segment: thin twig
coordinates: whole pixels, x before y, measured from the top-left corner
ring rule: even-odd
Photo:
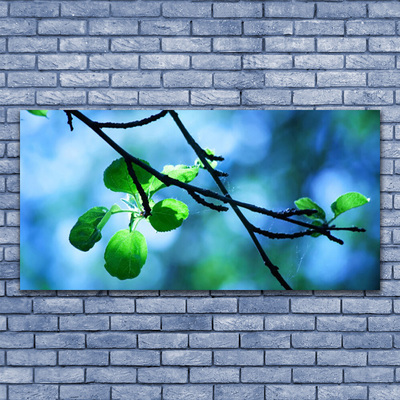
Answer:
[[[68,120],[67,122],[70,127],[70,130],[73,131],[74,127],[73,129],[72,116],[70,111],[65,111],[65,112],[67,116]]]
[[[311,230],[302,231],[288,234],[284,233],[277,233],[264,230],[253,225],[252,224],[252,228],[255,233],[260,234],[271,239],[291,239],[298,238],[306,236],[309,236],[316,233],[315,231]]]
[[[208,202],[196,193],[194,192],[188,192],[189,195],[200,204],[216,211],[221,212],[227,211],[229,210],[228,207],[223,206]]]
[[[143,188],[137,177],[137,176],[132,166],[132,165],[131,161],[126,158],[124,158],[125,162],[127,166],[128,172],[134,183],[138,191],[143,205],[144,210],[143,217],[147,217],[151,215],[151,210],[148,197]]]
[[[126,123],[101,122],[96,122],[92,121],[100,128],[117,128],[124,129],[141,126],[151,123],[165,116],[168,112],[169,111],[164,110],[159,113],[143,119]]]
[[[252,228],[252,226],[236,204],[230,204],[233,210],[243,224],[250,236],[266,266],[268,267],[272,274],[286,290],[293,290],[282,276],[279,271],[278,267],[274,265],[265,252],[257,238]],[[193,149],[219,188],[226,198],[231,198],[226,188],[218,176],[208,162],[204,155],[204,151],[197,143],[189,133],[181,121],[178,115],[175,111],[170,111],[171,115],[188,143]]]

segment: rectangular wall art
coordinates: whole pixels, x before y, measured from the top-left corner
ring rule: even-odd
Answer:
[[[21,112],[21,259],[20,290],[378,290],[380,273],[380,111],[302,111],[202,110],[165,111],[149,110],[31,110]]]

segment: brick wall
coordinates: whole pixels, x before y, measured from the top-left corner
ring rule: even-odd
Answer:
[[[0,259],[0,399],[289,399],[400,399],[400,299],[400,228],[400,112],[399,31],[400,3],[391,1],[214,1],[41,1],[1,1],[0,11]],[[146,107],[151,108],[372,108],[381,110],[382,198],[381,292],[104,292],[19,292],[19,147],[19,109],[40,107],[49,109],[67,106],[81,109],[101,107],[124,108]]]

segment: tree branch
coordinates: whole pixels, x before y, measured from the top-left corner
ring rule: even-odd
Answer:
[[[134,127],[143,126],[151,123],[167,115],[168,111],[164,110],[159,113],[143,119],[126,123],[101,122],[97,122],[93,121],[99,128],[114,128],[125,129]]]

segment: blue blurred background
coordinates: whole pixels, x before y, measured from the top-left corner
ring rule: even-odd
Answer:
[[[184,192],[176,188],[164,189],[155,196],[155,200],[172,196],[189,204],[190,216],[178,230],[159,234],[144,220],[137,227],[147,238],[148,258],[139,276],[132,280],[121,281],[109,275],[104,267],[103,254],[109,239],[118,230],[127,228],[129,221],[128,213],[114,215],[103,230],[103,239],[88,252],[80,252],[68,242],[69,232],[79,216],[92,207],[120,204],[125,195],[110,191],[103,185],[103,171],[118,155],[93,132],[78,120],[74,118],[74,131],[70,132],[65,113],[61,111],[49,111],[48,119],[21,112],[21,289],[96,290],[219,290],[269,290],[282,289],[264,265],[244,227],[233,212],[218,213],[197,204]],[[234,198],[274,210],[294,207],[293,201],[301,197],[312,197],[331,217],[330,204],[340,195],[350,191],[358,191],[372,199],[368,205],[346,212],[335,221],[337,226],[357,226],[367,228],[367,233],[338,232],[337,236],[345,241],[343,247],[323,237],[288,240],[272,240],[259,236],[266,253],[295,290],[379,290],[380,255],[379,216],[380,124],[378,111],[281,111],[227,110],[199,111],[178,111],[182,121],[201,146],[213,149],[226,159],[218,167],[230,174],[223,181]],[[146,160],[159,171],[167,164],[193,164],[196,156],[183,138],[171,117],[167,116],[145,127],[124,130],[104,129],[113,139],[132,154]],[[156,112],[152,110],[116,111],[104,110],[82,112],[93,120],[123,122],[144,118]],[[256,225],[272,231],[293,232],[297,230],[295,226],[245,211],[246,216]],[[202,170],[192,184],[218,190],[206,172]]]

